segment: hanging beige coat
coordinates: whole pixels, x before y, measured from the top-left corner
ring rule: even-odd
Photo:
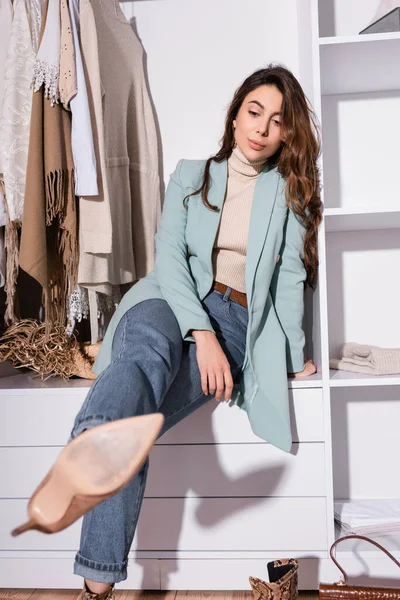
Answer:
[[[143,48],[121,10],[117,0],[81,0],[81,40],[91,40],[96,33],[98,48],[98,65],[89,62],[95,58],[95,53],[86,53],[83,43],[82,52],[86,70],[99,69],[102,99],[106,180],[111,212],[112,230],[112,253],[100,254],[81,252],[78,279],[80,284],[91,289],[104,292],[111,292],[109,284],[129,283],[144,276],[154,267],[154,238],[161,210],[160,185],[158,158],[158,145],[155,121],[145,79],[143,65]],[[94,21],[84,15],[93,8]],[[99,222],[93,221],[94,233]],[[81,239],[81,247],[85,247],[85,241]],[[100,95],[98,90],[94,97]],[[95,32],[89,29],[94,26]]]

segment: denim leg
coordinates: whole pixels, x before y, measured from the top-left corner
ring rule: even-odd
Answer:
[[[196,358],[196,344],[183,341],[178,327],[179,353],[169,347],[177,341],[172,333],[174,316],[164,300],[144,302],[131,309],[120,322],[114,338],[112,363],[97,379],[76,419],[73,436],[94,425],[110,420],[158,410],[164,414],[165,422],[161,434],[212,398],[212,395],[204,395],[201,390],[201,381]],[[127,578],[127,560],[139,516],[145,488],[148,465],[148,461],[141,470],[124,489],[86,514],[83,521],[80,550],[76,557],[74,573],[98,582],[117,583]],[[231,302],[228,297],[213,291],[203,302],[217,336],[230,364],[233,378],[239,375],[244,359],[247,322],[247,310]],[[158,357],[151,362],[149,356],[156,342]],[[160,331],[170,340],[160,349]],[[132,413],[132,401],[136,411]],[[146,372],[142,381],[143,368]]]
[[[229,299],[229,294],[224,296],[218,292],[214,291],[203,300],[203,306],[208,314],[218,340],[229,362],[234,382],[240,374],[244,360],[247,325],[247,309]],[[166,395],[160,408],[160,412],[164,413],[165,421],[160,436],[176,424],[210,400],[214,396],[203,394],[201,387],[201,378],[197,363],[196,352],[196,345],[192,343],[184,343],[179,371]],[[181,398],[178,405],[177,398]]]
[[[71,438],[75,437],[86,429],[113,420],[156,412],[179,369],[182,351],[182,340],[180,330],[174,314],[165,301],[157,299],[143,302],[130,309],[121,319],[114,337],[111,363],[95,381],[75,420]],[[76,557],[74,573],[99,582],[112,583],[126,579],[127,556],[131,545],[143,497],[148,467],[148,461],[124,489],[114,496],[97,506],[83,517],[80,549]]]
[[[120,321],[114,336],[111,363],[94,382],[76,418],[71,436],[74,437],[86,429],[109,421],[156,412],[179,369],[182,350],[182,339],[178,323],[172,311],[165,300],[156,299],[145,301],[128,310]]]

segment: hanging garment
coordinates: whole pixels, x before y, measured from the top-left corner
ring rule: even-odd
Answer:
[[[60,0],[60,53],[59,76],[59,84],[60,100],[66,109],[69,109],[70,100],[77,94],[77,80],[74,43],[69,9],[67,0]]]
[[[84,258],[86,253],[94,253],[109,254],[112,249],[112,232],[111,213],[106,175],[102,99],[96,27],[92,8],[89,2],[79,5],[79,0],[71,0],[69,5],[75,44],[78,85],[78,93],[70,103],[72,114],[72,145],[75,167],[75,191],[79,197],[79,249],[80,253],[79,264]],[[119,296],[119,287],[105,284],[98,292],[79,286],[68,297],[68,319],[67,332],[72,332],[76,322],[80,322],[82,318],[90,318],[91,339],[93,343],[97,342],[101,334],[99,330],[99,320],[108,322],[107,315],[115,309],[113,299]],[[103,300],[108,297],[108,303]]]
[[[5,247],[7,252],[6,271],[6,308],[4,319],[6,324],[13,323],[16,319],[14,308],[16,296],[16,285],[18,273],[18,228],[22,218],[24,201],[32,100],[31,84],[35,59],[31,31],[36,29],[41,17],[37,13],[36,0],[15,0],[13,6],[13,15],[4,74],[4,94],[0,116],[0,155],[1,167],[4,173],[4,195],[7,206],[3,206],[0,224],[5,224]]]
[[[2,105],[3,101],[5,84],[4,83],[4,76],[8,50],[9,40],[11,33],[13,10],[11,0],[1,0],[0,5],[0,21],[1,25],[0,48],[0,117],[1,115]],[[0,150],[0,177],[3,173],[2,155]],[[6,223],[0,223],[2,226]]]
[[[78,282],[89,289],[110,294],[112,284],[130,283],[144,276],[152,269],[154,261],[154,237],[159,218],[161,205],[158,165],[158,147],[156,130],[151,101],[147,90],[143,67],[143,48],[122,13],[117,0],[81,0],[81,40],[86,70],[89,74],[96,69],[95,60],[101,77],[95,94],[93,89],[93,100],[101,96],[104,119],[104,138],[106,179],[110,202],[112,226],[112,245],[110,254],[97,254],[86,251],[80,253]],[[87,53],[87,43],[93,39],[93,26],[97,33],[98,57],[93,50]],[[82,227],[80,231],[80,243],[85,247],[85,232]],[[93,9],[94,21],[86,18]],[[98,221],[93,221],[92,228],[98,227]]]
[[[32,92],[31,85],[35,60],[32,44],[30,26],[26,9],[25,0],[14,0],[14,11],[4,77],[4,95],[0,120],[0,150],[9,216],[11,222],[20,222],[22,218],[25,192],[25,185],[29,140],[32,99]]]
[[[6,222],[6,215],[5,200],[5,196],[4,192],[5,188],[4,185],[4,181],[0,175],[0,222]]]
[[[37,53],[39,46],[39,37],[42,25],[43,0],[27,0],[26,4],[26,8],[28,16],[30,26],[32,46],[35,54]]]
[[[104,337],[106,327],[111,319],[121,299],[121,294],[118,286],[113,286],[113,292],[110,296],[90,291],[78,285],[77,289],[70,295],[67,310],[67,335],[72,335],[77,322],[80,323],[84,319],[90,318],[91,339],[91,343],[94,344]]]
[[[70,100],[70,107],[72,114],[72,147],[75,169],[75,195],[80,196],[97,196],[99,192],[97,180],[96,158],[86,82],[83,68],[80,41],[79,0],[69,0],[69,8],[75,52],[76,75],[77,81],[77,94]],[[97,231],[92,240],[88,251],[101,252],[111,252],[111,217],[108,205],[104,217],[101,221],[105,228],[104,232]],[[86,200],[81,201],[80,208],[80,217],[84,219],[85,228],[88,216],[90,220],[90,229],[88,233],[92,233],[94,228],[92,218],[98,219],[99,215],[97,209],[103,200],[96,197],[93,211],[86,216]],[[97,46],[97,38],[93,43]],[[99,106],[101,109],[101,97]]]
[[[33,97],[32,113],[25,198],[20,251],[20,266],[44,287],[46,320],[65,322],[66,295],[69,289],[75,289],[78,263],[76,204],[74,190],[73,165],[70,136],[71,124],[70,114],[59,103],[52,107],[50,99],[44,97],[44,91],[42,87]]]
[[[43,85],[33,96],[25,198],[20,249],[20,266],[40,283],[44,290],[45,302],[45,316],[48,323],[65,322],[67,292],[76,287],[78,257],[76,201],[74,191],[74,179],[71,143],[71,114],[59,103],[51,107],[51,99],[45,97],[45,90]],[[43,9],[47,15],[47,4]],[[49,8],[54,0],[49,0]]]
[[[42,34],[34,68],[33,84],[35,93],[44,85],[44,96],[51,99],[51,107],[59,101],[59,73],[60,53],[61,37],[60,14],[60,0],[49,0],[46,11],[45,27]]]
[[[4,94],[4,75],[8,50],[9,38],[11,33],[12,17],[13,13],[11,0],[1,0],[0,5],[0,20],[1,26],[0,49],[0,121],[1,119],[1,113]],[[5,199],[3,193],[4,186],[3,177],[3,170],[1,146],[1,139],[0,142],[0,226],[1,230],[0,239],[0,287],[3,287],[5,283],[5,258],[4,235],[3,227],[6,223],[6,216]]]
[[[4,287],[5,283],[6,261],[5,249],[4,240],[4,227],[1,227],[0,230],[0,288]]]
[[[0,176],[0,203],[1,207],[0,214],[1,220],[7,224],[2,229],[4,234],[2,244],[2,250],[4,253],[4,263],[3,261],[4,270],[3,274],[6,298],[6,309],[4,315],[4,323],[8,325],[15,322],[16,318],[15,310],[16,296],[16,286],[19,267],[18,262],[18,231],[19,225],[10,221],[8,213],[7,201],[5,189],[4,181]]]
[[[0,110],[4,92],[4,83],[3,78],[8,50],[9,38],[11,33],[11,29],[13,13],[13,8],[11,0],[2,0],[0,3],[0,21],[1,25],[0,48]]]
[[[0,229],[0,288],[5,285],[6,269],[6,256],[5,252],[4,229],[3,225]],[[4,183],[0,176],[0,220],[6,222],[5,199],[3,193],[4,187]]]

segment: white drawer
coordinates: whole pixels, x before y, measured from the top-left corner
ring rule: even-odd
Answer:
[[[164,444],[239,443],[259,443],[261,439],[252,432],[246,412],[235,406],[231,407],[225,404],[218,404],[213,399],[212,401],[179,423],[161,438],[160,443]],[[301,389],[289,390],[293,442],[324,441],[323,414],[322,389],[318,388],[303,388]]]
[[[61,389],[57,390],[51,389],[50,393],[42,393],[37,390],[18,390],[19,394],[6,395],[0,392],[0,410],[3,417],[0,421],[0,446],[62,446],[67,443],[74,422],[74,418],[81,407],[87,392],[74,389],[69,390]]]
[[[137,535],[132,548],[147,551],[271,551],[322,551],[327,549],[326,520],[326,498],[172,498],[154,499],[146,498],[143,503]],[[26,500],[0,500],[0,550],[77,550],[79,541],[80,527],[79,521],[62,532],[49,536],[32,531],[15,538],[10,537],[9,530],[26,520]]]
[[[0,393],[0,411],[5,417],[0,422],[0,446],[61,446],[66,444],[76,416],[83,402],[88,389],[73,388],[18,390],[12,394]],[[163,444],[257,443],[261,441],[252,431],[246,414],[242,409],[212,400],[207,404],[178,424],[161,438],[158,443]],[[324,441],[322,389],[318,388],[303,388],[289,391],[290,397],[293,441]]]
[[[146,497],[178,497],[201,496],[205,497],[272,496],[325,496],[325,482],[324,443],[307,443],[298,445],[296,454],[287,454],[266,443],[254,444],[182,445],[155,446],[152,450]],[[60,451],[59,447],[17,447],[12,448],[0,448],[0,498],[29,498],[32,492],[54,463]]]
[[[19,590],[4,595],[6,590],[0,589],[0,600],[24,600],[28,599],[37,600],[77,600],[79,593],[78,588],[82,587],[82,579],[73,573],[73,557],[68,558],[51,555],[39,558],[26,555],[22,558],[13,556],[9,558],[1,557],[0,564],[0,580],[2,588],[15,588]],[[117,586],[119,590],[123,589],[154,590],[160,589],[160,561],[156,559],[146,559],[141,558],[140,562],[130,559],[128,565],[128,579]],[[123,593],[119,592],[117,598],[121,600],[126,599],[132,600],[138,596],[132,593]],[[203,570],[200,565],[199,579],[203,574]],[[32,596],[30,594],[38,587],[40,591],[36,590]],[[151,594],[151,598],[157,598],[156,594]],[[187,576],[183,578],[183,582],[187,582]],[[162,594],[162,598],[169,596]],[[171,565],[171,576],[173,570]],[[176,572],[174,581],[176,581]],[[25,588],[34,588],[29,590]]]

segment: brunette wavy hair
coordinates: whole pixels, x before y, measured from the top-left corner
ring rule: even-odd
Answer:
[[[318,230],[322,217],[320,193],[320,180],[317,162],[321,149],[321,141],[316,116],[298,81],[288,69],[280,65],[270,64],[266,68],[258,70],[249,76],[237,89],[227,112],[224,133],[220,143],[221,147],[218,153],[207,160],[201,187],[184,198],[185,207],[190,196],[201,194],[204,205],[209,209],[215,211],[220,210],[208,202],[208,193],[211,185],[210,166],[212,161],[219,163],[229,158],[235,144],[233,123],[246,96],[252,91],[262,85],[273,85],[280,91],[283,97],[281,124],[281,137],[283,142],[279,150],[268,159],[271,167],[276,168],[285,181],[285,196],[288,207],[302,219],[306,229],[304,244],[304,263],[307,274],[307,282],[311,287],[315,287],[319,265],[318,252]]]

